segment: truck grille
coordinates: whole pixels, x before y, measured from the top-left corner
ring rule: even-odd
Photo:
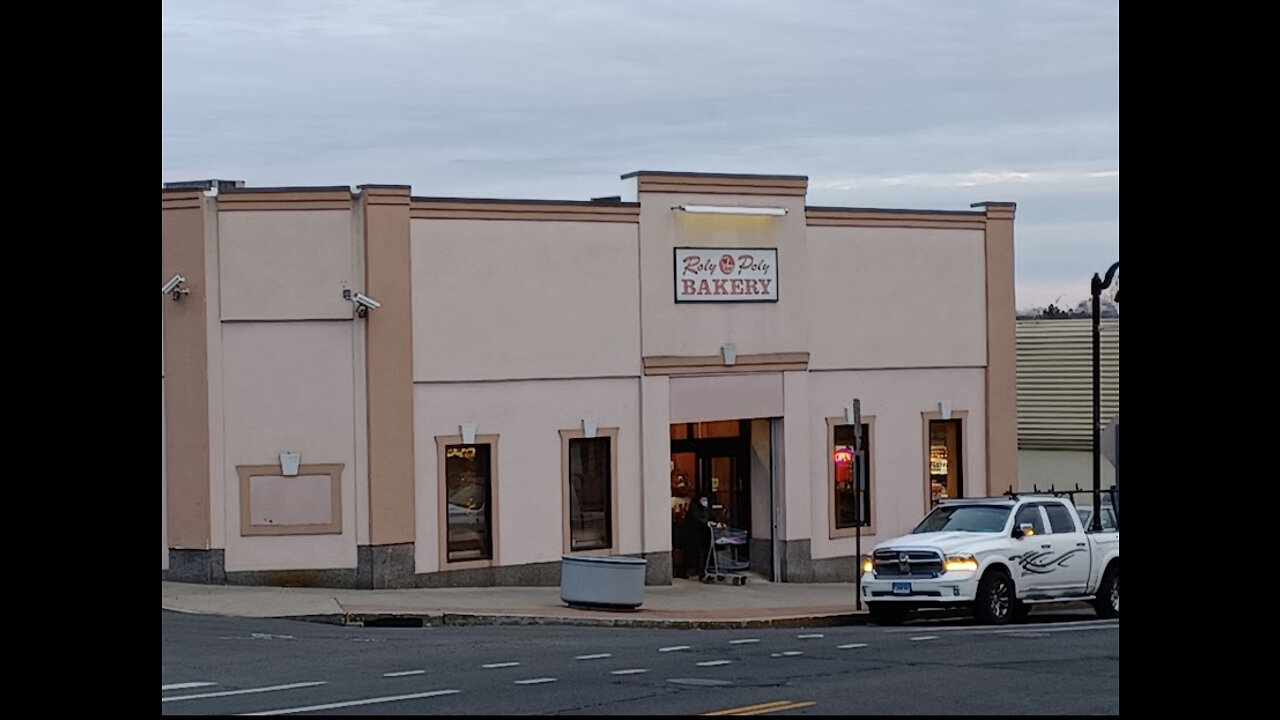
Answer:
[[[908,578],[935,578],[943,572],[943,557],[938,553],[933,551],[911,550],[879,550],[874,552],[873,559],[875,576],[879,578],[897,577]]]

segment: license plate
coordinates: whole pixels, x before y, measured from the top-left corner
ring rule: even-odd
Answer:
[[[898,595],[906,595],[911,594],[911,583],[907,582],[894,582],[892,585],[892,593]]]

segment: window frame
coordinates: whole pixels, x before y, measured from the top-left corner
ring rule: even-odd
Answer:
[[[562,549],[565,554],[589,556],[590,555],[610,555],[619,554],[618,469],[619,464],[618,451],[619,427],[598,427],[594,437],[609,439],[610,469],[611,476],[609,483],[610,498],[609,509],[610,545],[604,548],[578,550],[572,549],[572,530],[570,514],[571,507],[570,486],[570,441],[576,439],[588,439],[581,427],[572,429],[559,429],[561,448],[561,475],[560,482],[562,502],[561,516],[562,522]]]
[[[1047,514],[1044,510],[1043,504],[1039,503],[1028,503],[1017,509],[1013,517],[1013,526],[1016,530],[1022,524],[1018,517],[1024,510],[1030,510],[1035,512],[1040,519],[1040,528],[1035,530],[1035,536],[1044,536],[1050,534],[1047,529],[1051,528],[1048,519]],[[1033,530],[1035,523],[1033,523]]]
[[[489,445],[490,460],[487,504],[489,508],[489,531],[492,553],[489,559],[450,561],[448,557],[448,514],[446,460],[446,448],[451,445],[467,445],[461,435],[436,436],[437,480],[437,513],[438,563],[441,571],[447,571],[494,567],[499,565],[500,552],[499,513],[499,434],[476,434],[473,445]]]
[[[264,476],[286,478],[281,465],[236,466],[239,482],[240,532],[241,537],[267,536],[343,534],[342,479],[344,464],[340,463],[323,464],[301,464],[298,468],[295,476],[329,476],[331,517],[329,522],[273,525],[253,524],[251,496],[252,478]]]
[[[969,425],[969,410],[953,409],[948,420],[959,420],[959,451],[961,456],[960,471],[960,483],[962,494],[961,499],[968,497],[981,497],[990,494],[986,486],[976,489],[969,486],[967,481],[970,477],[969,468],[972,454],[968,450],[968,437],[971,432]],[[929,425],[931,420],[944,420],[940,411],[921,412],[922,424],[922,466],[922,491],[923,507],[925,514],[933,509],[931,490],[930,457],[930,430]]]
[[[860,419],[867,428],[866,442],[869,447],[867,451],[867,485],[870,496],[869,509],[869,522],[866,526],[841,528],[837,527],[836,479],[833,456],[835,445],[835,430],[837,426],[853,425],[843,416],[826,417],[827,432],[824,456],[827,469],[826,474],[827,478],[825,494],[828,510],[828,525],[829,539],[838,539],[875,534],[876,506],[878,494],[876,483],[875,459],[877,454],[876,433],[876,416],[872,414],[863,414]]]
[[[1042,506],[1044,509],[1044,514],[1048,523],[1049,534],[1068,534],[1082,532],[1077,526],[1078,517],[1063,504],[1055,503],[1050,503]],[[1070,529],[1061,532],[1056,529],[1053,518],[1055,510],[1059,512],[1067,523]]]

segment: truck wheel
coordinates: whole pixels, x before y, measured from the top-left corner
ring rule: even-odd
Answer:
[[[1119,587],[1118,583],[1119,567],[1113,565],[1107,569],[1100,584],[1097,595],[1094,601],[1094,605],[1097,615],[1102,618],[1119,618]]]
[[[1020,601],[1015,600],[1011,612],[1011,622],[1018,623],[1026,619],[1031,609],[1030,605]]]
[[[877,625],[892,626],[903,624],[907,616],[907,609],[901,606],[895,604],[877,603],[867,603],[868,611],[871,622]]]
[[[991,569],[983,576],[979,584],[974,604],[974,613],[977,620],[983,624],[1004,625],[1014,619],[1016,605],[1021,604],[1016,601],[1013,583],[1007,572],[1001,569]]]

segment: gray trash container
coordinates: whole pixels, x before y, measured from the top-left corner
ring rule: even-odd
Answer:
[[[623,556],[575,556],[563,555],[562,559],[561,578],[561,598],[568,606],[589,609],[633,610],[642,605],[647,561],[642,558]]]

